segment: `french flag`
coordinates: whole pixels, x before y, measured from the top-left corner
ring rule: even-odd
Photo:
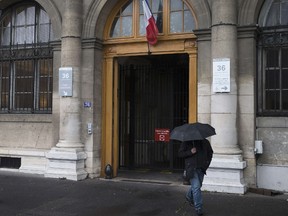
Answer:
[[[144,19],[146,26],[146,37],[149,44],[154,45],[157,43],[157,37],[159,32],[157,27],[156,24],[155,20],[153,16],[149,6],[147,0],[144,0],[142,1],[143,5],[144,15]]]

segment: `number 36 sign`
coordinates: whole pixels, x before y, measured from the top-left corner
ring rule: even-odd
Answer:
[[[230,59],[228,58],[225,58],[221,59],[213,59],[213,92],[230,92]]]
[[[72,85],[73,78],[72,75],[72,67],[61,67],[63,68],[59,68],[59,95],[62,96],[67,97],[71,97],[72,95],[73,90]]]

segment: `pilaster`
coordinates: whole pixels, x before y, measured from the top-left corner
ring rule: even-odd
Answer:
[[[82,14],[83,0],[65,0],[65,9],[63,15],[61,45],[61,67],[72,67],[72,96],[61,96],[59,102],[60,109],[59,134],[59,140],[56,146],[47,154],[48,166],[45,175],[46,177],[61,178],[65,178],[73,180],[78,180],[85,179],[87,175],[85,168],[86,153],[84,151],[84,146],[81,140],[81,89],[81,58],[82,50],[81,41],[82,25],[83,21]]]
[[[211,141],[214,151],[214,156],[206,178],[204,182],[203,188],[207,190],[212,191],[242,194],[246,192],[246,186],[243,179],[243,171],[246,166],[246,162],[243,159],[242,152],[239,147],[238,142],[238,85],[238,52],[237,29],[237,0],[219,0],[215,1],[212,1],[212,16],[211,55],[211,65],[214,59],[229,59],[230,69],[229,74],[230,72],[230,90],[227,92],[213,92],[213,81],[211,88],[211,123],[216,129],[217,135],[211,137]],[[216,72],[212,70],[212,80]]]

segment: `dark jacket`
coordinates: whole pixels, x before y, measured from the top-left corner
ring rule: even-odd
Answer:
[[[185,166],[186,174],[190,179],[193,175],[193,170],[197,169],[201,169],[205,175],[207,170],[211,162],[213,154],[213,150],[211,146],[209,141],[206,139],[203,140],[198,140],[192,141],[182,142],[178,152],[178,156],[184,158],[185,158]],[[194,146],[195,147],[197,151],[195,154],[192,154],[191,150]]]

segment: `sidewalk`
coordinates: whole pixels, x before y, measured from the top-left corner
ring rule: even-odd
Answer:
[[[185,202],[184,195],[188,186],[182,185],[178,175],[173,175],[167,174],[159,175],[159,179],[147,180],[142,177],[142,179],[132,178],[123,175],[117,178],[111,180],[101,179],[89,179],[77,182],[73,181],[65,180],[44,178],[43,176],[9,172],[0,170],[0,216],[171,216],[180,216],[195,215],[193,209]],[[288,215],[288,195],[270,196],[259,195],[250,193],[244,195],[237,195],[213,193],[204,192],[203,195],[205,211],[205,215],[214,216],[284,216]]]

